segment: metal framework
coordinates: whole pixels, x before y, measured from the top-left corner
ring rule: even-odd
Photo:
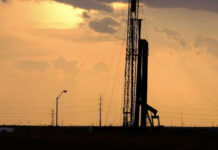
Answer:
[[[157,118],[159,123],[159,116],[157,116],[157,110],[156,110],[147,104],[147,87],[148,65],[148,43],[145,39],[141,39],[141,25],[142,19],[139,19],[139,6],[140,0],[129,0],[128,10],[127,37],[126,54],[125,77],[124,97],[123,118],[123,126],[132,127],[147,127],[147,117],[152,127],[154,126],[153,119]],[[147,111],[151,111],[153,114],[151,117]]]

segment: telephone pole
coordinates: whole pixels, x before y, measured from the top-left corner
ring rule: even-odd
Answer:
[[[54,126],[54,109],[52,109],[51,116],[51,126]]]
[[[101,117],[102,113],[101,115],[102,111],[102,98],[100,94],[100,104],[99,102],[100,106],[100,112],[99,116],[100,114],[99,119],[99,125],[101,128],[101,122],[102,124],[101,119]]]

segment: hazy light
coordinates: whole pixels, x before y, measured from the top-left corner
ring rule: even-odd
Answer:
[[[37,16],[36,21],[39,20],[39,25],[38,23],[37,27],[42,28],[46,28],[65,29],[70,29],[74,28],[78,26],[78,24],[82,23],[83,21],[82,17],[80,17],[83,11],[82,9],[76,9],[71,6],[55,2],[50,2],[46,1],[44,2],[40,2],[38,5],[36,12],[38,13]]]
[[[72,6],[59,3],[52,1],[41,1],[37,2],[33,1],[13,1],[13,5],[4,5],[4,6],[0,11],[0,17],[3,16],[6,18],[4,24],[7,24],[7,27],[22,28],[26,29],[29,28],[52,29],[69,29],[76,28],[79,24],[83,22],[82,14],[84,10],[72,7]]]
[[[123,9],[128,7],[128,4],[118,2],[114,2],[113,4],[112,2],[112,7],[115,9]]]

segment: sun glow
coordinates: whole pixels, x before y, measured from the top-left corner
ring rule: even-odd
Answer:
[[[81,9],[77,9],[67,5],[55,2],[44,1],[46,2],[41,2],[38,4],[39,6],[37,10],[36,18],[34,19],[37,19],[39,23],[37,26],[44,28],[66,29],[70,29],[75,28],[81,23],[83,22],[83,20],[81,16],[83,12],[83,10]]]

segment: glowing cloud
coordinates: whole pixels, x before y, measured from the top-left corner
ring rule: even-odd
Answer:
[[[74,28],[78,26],[78,24],[82,23],[83,21],[82,17],[79,17],[82,15],[83,11],[82,9],[76,9],[68,5],[63,4],[55,2],[40,2],[40,6],[37,12],[39,11],[42,13],[39,13],[38,17],[40,24],[39,26],[41,26],[45,28],[50,28],[67,29]]]

